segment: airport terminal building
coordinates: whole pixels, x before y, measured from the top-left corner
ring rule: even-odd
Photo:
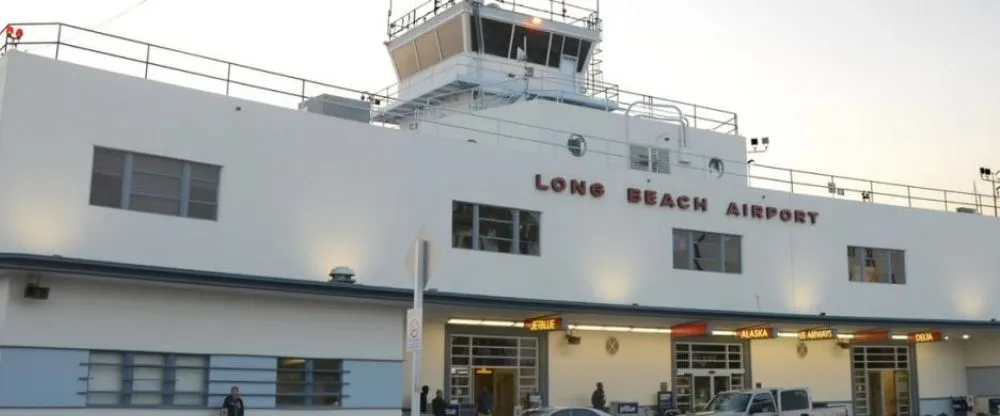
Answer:
[[[813,401],[849,407],[857,416],[950,414],[953,398],[973,395],[979,412],[1000,396],[1000,306],[991,300],[1000,288],[1000,221],[980,196],[775,168],[751,161],[770,146],[767,139],[743,137],[733,112],[625,91],[601,79],[601,20],[596,7],[542,0],[544,8],[475,1],[439,2],[390,18],[387,46],[400,83],[380,92],[336,87],[196,55],[171,60],[183,52],[60,24],[11,24],[0,63],[0,307],[0,413],[12,416],[209,414],[236,385],[253,415],[316,415],[398,416],[411,406],[409,342],[416,336],[421,351],[417,384],[440,390],[463,412],[485,388],[494,396],[497,416],[512,416],[533,400],[549,406],[587,406],[595,383],[604,382],[608,399],[654,413],[666,398],[679,410],[695,410],[719,391],[760,386],[809,388]],[[414,242],[427,241],[426,288],[416,332],[406,313],[413,306]]]

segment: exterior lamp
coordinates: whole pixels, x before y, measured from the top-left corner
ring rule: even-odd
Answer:
[[[357,281],[354,279],[355,273],[351,268],[344,266],[338,266],[334,268],[329,272],[330,279],[329,282],[334,283],[340,283],[353,284]]]

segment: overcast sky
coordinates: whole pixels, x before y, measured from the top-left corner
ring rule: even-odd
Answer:
[[[770,136],[773,146],[768,153],[754,156],[759,162],[815,171],[971,191],[979,166],[1000,167],[1000,0],[605,0],[600,7],[605,22],[604,63],[605,79],[630,90],[737,111],[741,130],[747,136]],[[0,0],[0,19],[8,21],[60,21],[325,82],[375,91],[396,81],[384,46],[387,0],[291,0],[260,2],[248,0],[148,0],[135,7],[139,0]],[[396,13],[417,3],[413,0],[395,0]]]

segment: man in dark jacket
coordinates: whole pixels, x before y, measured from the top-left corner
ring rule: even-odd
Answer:
[[[605,393],[601,382],[596,382],[596,388],[593,392],[591,398],[591,404],[593,408],[601,410],[605,410],[606,402]]]
[[[222,407],[222,411],[224,411],[224,416],[244,416],[244,404],[242,399],[240,396],[240,391],[238,387],[234,386],[231,390],[230,394],[225,398]]]
[[[435,398],[431,401],[432,414],[435,416],[445,416],[448,405],[443,396],[443,391],[439,389],[435,393]]]
[[[419,409],[420,415],[424,415],[428,414],[428,403],[429,387],[425,384],[421,389],[419,405]]]

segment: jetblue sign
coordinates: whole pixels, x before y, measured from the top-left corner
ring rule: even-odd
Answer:
[[[615,415],[637,415],[639,412],[639,406],[637,402],[617,402],[615,408]]]

